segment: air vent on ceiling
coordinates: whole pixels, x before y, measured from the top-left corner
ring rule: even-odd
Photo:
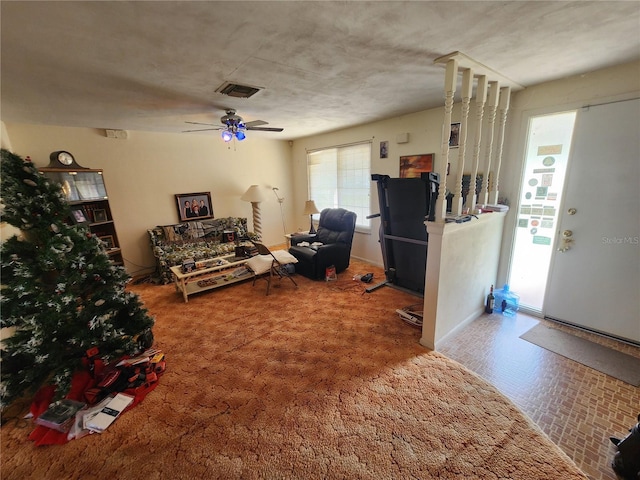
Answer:
[[[260,90],[260,88],[253,87],[245,85],[236,84],[228,82],[226,82],[215,91],[217,92],[226,95],[239,98],[249,98]]]

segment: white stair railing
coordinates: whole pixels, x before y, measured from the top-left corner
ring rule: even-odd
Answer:
[[[479,198],[477,203],[484,204],[488,203],[489,179],[491,171],[491,164],[495,122],[499,96],[499,83],[489,81],[489,97],[486,106],[487,121],[486,126],[487,130],[487,140],[485,144],[484,171],[483,170],[482,186]]]
[[[496,173],[492,180],[490,187],[489,203],[494,204],[498,204],[499,190],[499,174],[501,170],[504,136],[508,111],[510,102],[510,87],[504,87],[500,89],[499,107],[498,107],[500,115],[498,131],[498,138],[496,145],[495,171]]]
[[[454,192],[454,197],[452,203],[452,213],[455,215],[462,215],[463,201],[462,192],[463,186],[462,181],[465,163],[468,122],[470,107],[470,102],[472,94],[474,78],[472,69],[466,69],[463,73],[462,89],[461,93],[462,101],[462,106],[460,127],[459,134],[458,162]]]
[[[457,84],[458,64],[457,59],[453,58],[447,61],[445,77],[445,94],[444,117],[441,142],[441,155],[436,157],[434,164],[434,171],[440,174],[440,182],[436,204],[435,221],[438,222],[443,221],[446,216],[446,169],[449,162],[449,141],[451,133],[451,122],[454,99]]]
[[[495,71],[459,52],[455,52],[438,58],[433,63],[446,64],[444,86],[445,98],[441,145],[441,155],[437,156],[434,162],[434,171],[440,175],[440,183],[436,205],[435,222],[444,222],[446,217],[447,167],[452,156],[449,141],[451,133],[451,126],[458,75],[462,73],[461,113],[457,159],[453,189],[452,215],[460,215],[465,210],[473,211],[476,204],[497,203],[499,191],[499,178],[502,161],[504,137],[510,95],[512,90],[519,90],[523,87]],[[463,199],[463,178],[465,174],[470,105],[474,82],[476,83],[475,107],[475,119],[476,123],[467,196]],[[482,175],[482,188],[476,199],[476,179],[480,171]],[[496,117],[499,110],[499,121],[496,129]],[[484,157],[480,157],[484,147]]]
[[[482,74],[478,79],[475,102],[476,116],[476,128],[474,144],[473,161],[469,183],[469,187],[465,203],[470,212],[472,211],[477,201],[476,194],[476,178],[478,173],[481,148],[482,129],[484,110],[487,95],[488,81],[486,76]]]

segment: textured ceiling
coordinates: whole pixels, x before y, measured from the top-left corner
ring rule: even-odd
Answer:
[[[401,2],[212,2],[122,1],[82,2],[34,2],[1,1],[1,111],[2,121],[114,129],[179,132],[191,128],[185,121],[218,123],[226,108],[235,108],[246,121],[261,119],[285,130],[281,133],[251,132],[277,139],[291,139],[423,110],[443,104],[443,66],[432,64],[435,58],[458,50],[526,87],[534,84],[638,59],[640,55],[640,2],[541,1]],[[214,92],[226,80],[264,88],[250,99],[237,99]]]

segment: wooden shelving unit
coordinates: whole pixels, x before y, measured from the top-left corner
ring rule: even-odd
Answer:
[[[91,232],[105,242],[108,255],[113,262],[118,265],[124,265],[123,258],[108,198],[103,176],[103,169],[77,169],[45,167],[38,169],[52,181],[60,184],[65,195],[71,207],[73,214],[71,220],[76,223],[85,224]]]

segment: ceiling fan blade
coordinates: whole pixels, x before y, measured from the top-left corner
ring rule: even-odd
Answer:
[[[215,126],[217,126],[216,124],[204,123],[201,122],[185,121],[185,123],[197,125]]]
[[[208,128],[204,129],[190,130],[182,131],[182,133],[198,132],[207,131],[217,130],[221,130],[224,128],[222,127],[218,127],[214,128]]]
[[[281,132],[285,129],[281,128],[261,127],[251,127],[247,126],[245,130],[264,131]]]
[[[246,122],[245,125],[247,127],[255,127],[265,125],[269,124],[268,123],[268,122],[261,120],[253,120],[255,121]]]

